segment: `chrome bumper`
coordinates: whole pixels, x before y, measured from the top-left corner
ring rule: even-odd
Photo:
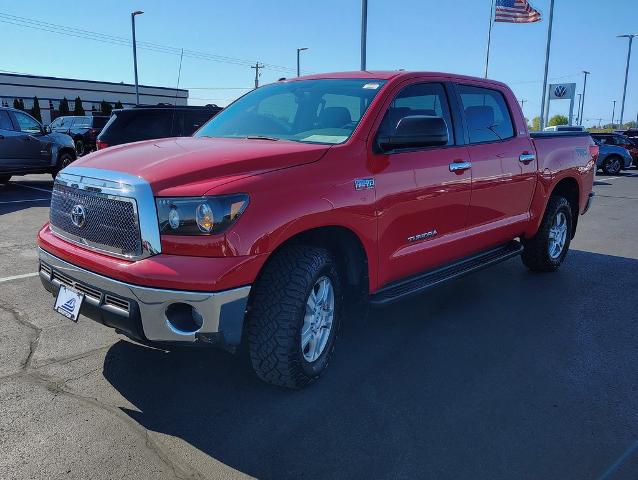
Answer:
[[[135,333],[135,323],[141,324],[143,339],[154,342],[167,342],[194,343],[198,341],[231,345],[239,344],[247,300],[250,290],[249,286],[218,292],[194,292],[143,287],[130,284],[97,274],[74,265],[39,248],[40,268],[39,275],[46,289],[55,294],[61,283],[70,286],[85,294],[85,301],[80,313],[134,337],[139,337]],[[192,307],[201,318],[201,327],[192,331],[181,330],[169,321],[166,308],[174,304],[186,304]]]

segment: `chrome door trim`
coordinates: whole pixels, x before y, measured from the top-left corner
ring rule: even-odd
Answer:
[[[523,163],[528,163],[532,161],[536,160],[536,155],[533,153],[524,153],[519,156],[519,161]]]

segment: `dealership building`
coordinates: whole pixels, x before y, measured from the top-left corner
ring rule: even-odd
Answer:
[[[75,104],[74,100],[80,96],[85,113],[89,115],[93,112],[97,114],[101,111],[101,102],[105,101],[113,106],[119,101],[125,108],[134,106],[136,102],[135,85],[131,84],[41,76],[18,74],[0,73],[0,105],[12,107],[15,99],[22,100],[27,111],[33,107],[33,99],[37,96],[43,122],[47,125],[56,114],[62,99],[66,98],[69,103],[69,107],[72,113]],[[189,90],[163,87],[139,85],[139,102],[143,105],[171,104],[182,105],[187,105]]]

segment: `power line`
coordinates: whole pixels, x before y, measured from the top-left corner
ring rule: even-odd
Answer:
[[[91,40],[109,44],[130,47],[132,44],[131,40],[127,38],[47,22],[0,12],[0,23],[23,27],[66,36]],[[225,63],[243,66],[252,66],[254,61],[193,50],[189,50],[183,49],[183,57],[207,61]],[[175,55],[182,55],[180,48],[143,41],[137,41],[137,48],[139,48],[160,53]],[[276,71],[296,72],[296,68],[272,64],[263,64],[267,68]]]

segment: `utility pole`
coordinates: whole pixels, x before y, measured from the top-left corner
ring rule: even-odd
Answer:
[[[583,125],[583,116],[585,100],[586,89],[587,77],[591,72],[585,71],[583,71],[584,77],[584,82],[582,95],[581,106],[579,117],[580,117],[580,125]]]
[[[366,54],[367,32],[367,0],[362,0],[361,21],[361,70],[364,71],[366,70]]]
[[[553,20],[554,0],[551,0],[550,5],[550,10],[549,17],[547,38],[546,53],[544,75],[542,97],[541,107],[540,126],[541,132],[545,127],[544,123],[545,113],[545,106],[547,94],[547,83],[549,62],[550,58],[551,44],[552,30]]]
[[[616,100],[613,101],[612,119],[612,128],[616,127],[615,126],[614,120],[615,118],[615,112]]]
[[[633,39],[634,37],[638,36],[638,34],[628,34],[626,35],[619,35],[618,38],[628,38],[629,40],[628,51],[626,65],[626,69],[624,83],[623,94],[621,108],[620,120],[620,124],[622,127],[624,116],[625,103],[629,69]]]
[[[297,77],[301,77],[300,60],[300,52],[303,51],[308,50],[308,48],[307,47],[303,47],[301,48],[297,48]]]
[[[260,76],[259,70],[262,68],[264,68],[264,65],[259,63],[257,61],[255,66],[251,66],[252,69],[255,69],[255,88],[256,90],[259,86],[259,74]]]
[[[525,108],[524,107],[524,104],[528,101],[525,99],[523,99],[519,102],[521,102],[521,109]]]
[[[136,46],[136,37],[135,20],[135,16],[140,15],[144,13],[143,11],[135,11],[131,13],[132,29],[132,44],[133,48],[134,68],[135,85],[136,101],[136,105],[139,105],[139,96],[138,75],[137,65]]]

